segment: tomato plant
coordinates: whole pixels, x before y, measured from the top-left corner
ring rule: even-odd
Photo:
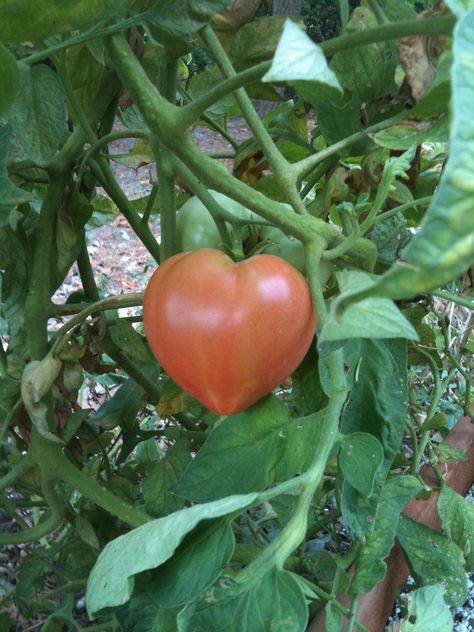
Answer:
[[[242,411],[277,387],[297,368],[307,351],[314,335],[316,318],[312,305],[309,287],[300,274],[284,261],[272,255],[259,255],[238,263],[233,263],[229,257],[217,250],[202,249],[193,253],[175,255],[163,263],[153,275],[146,289],[143,307],[144,326],[151,349],[170,376],[183,388],[194,396],[208,408],[222,415],[231,415]]]
[[[451,630],[453,609],[467,601],[466,573],[474,569],[473,508],[463,496],[472,480],[472,426],[474,216],[472,205],[474,9],[466,1],[337,0],[324,41],[315,43],[297,20],[286,20],[277,10],[295,3],[213,0],[0,1],[0,557],[0,629],[13,629],[196,632],[289,630],[382,632],[403,578],[401,558],[407,559],[414,581],[400,628]],[[321,2],[305,2],[305,15]]]

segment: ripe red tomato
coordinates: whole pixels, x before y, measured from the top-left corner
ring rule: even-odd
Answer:
[[[243,410],[271,391],[287,378],[300,363],[309,347],[315,331],[316,317],[312,305],[309,287],[303,276],[287,262],[279,257],[264,254],[236,263],[219,250],[203,249],[192,252],[178,254],[168,259],[155,271],[146,289],[143,308],[144,327],[153,353],[173,380],[211,410],[223,415],[234,414]]]

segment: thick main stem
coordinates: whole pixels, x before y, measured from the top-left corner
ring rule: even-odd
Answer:
[[[160,248],[162,262],[176,253],[177,249],[176,216],[176,202],[175,179],[172,162],[166,148],[157,139],[153,137],[152,145],[156,161],[156,168],[159,188],[161,243]],[[164,61],[160,69],[158,81],[160,93],[166,100],[174,105],[176,99],[178,64],[178,60]]]

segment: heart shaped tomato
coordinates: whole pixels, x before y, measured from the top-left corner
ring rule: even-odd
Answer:
[[[264,254],[236,263],[223,253],[212,249],[203,249],[197,251],[175,255],[164,262],[151,277],[145,293],[143,309],[144,326],[151,349],[160,363],[174,381],[210,409],[222,415],[240,412],[271,391],[288,377],[300,363],[309,347],[314,334],[316,319],[307,282],[299,272],[281,258]]]

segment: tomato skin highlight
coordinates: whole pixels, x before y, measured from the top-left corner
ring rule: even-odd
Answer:
[[[224,416],[240,412],[270,392],[287,378],[300,364],[312,341],[316,324],[309,286],[301,274],[280,257],[264,254],[236,263],[223,253],[213,249],[203,249],[192,252],[181,253],[166,260],[152,275],[145,292],[143,308],[144,326],[152,352],[173,380],[211,410]]]

